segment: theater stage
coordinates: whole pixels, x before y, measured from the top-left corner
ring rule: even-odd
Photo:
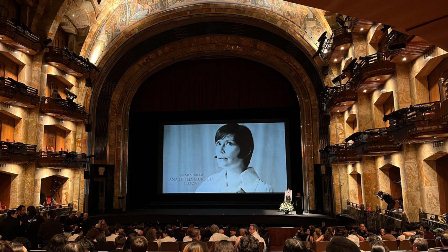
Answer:
[[[178,208],[170,208],[168,209],[144,209],[112,214],[106,214],[95,216],[97,218],[105,218],[108,223],[136,223],[140,222],[166,224],[173,224],[186,226],[190,224],[203,225],[208,225],[213,223],[223,225],[233,225],[237,226],[246,225],[253,223],[267,227],[294,227],[311,225],[335,225],[336,219],[326,215],[305,213],[301,215],[297,215],[293,212],[286,214],[277,210],[267,209],[232,209]]]

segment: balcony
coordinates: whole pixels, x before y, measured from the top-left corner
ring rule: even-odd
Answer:
[[[0,102],[16,106],[31,108],[36,107],[39,103],[39,98],[37,89],[28,86],[22,83],[9,78],[0,77]]]
[[[90,72],[97,69],[96,66],[89,62],[89,60],[78,55],[70,51],[66,48],[59,48],[50,46],[45,54],[45,61],[49,64],[67,73],[76,77],[84,77],[88,76]]]
[[[395,64],[390,61],[385,55],[384,53],[378,53],[370,55],[361,58],[357,63],[357,72],[358,90],[359,90],[365,93],[369,93],[375,90],[387,80],[395,73]]]
[[[75,121],[79,121],[86,122],[88,118],[88,113],[86,112],[84,107],[68,99],[67,100],[59,98],[42,97],[40,105],[40,111],[45,114],[64,120]]]
[[[338,144],[326,146],[323,150],[320,151],[324,162],[332,164],[344,164],[360,162],[361,160],[361,156],[356,153],[351,144],[345,143],[341,143],[343,144]]]
[[[391,131],[387,128],[379,128],[375,129],[371,129],[361,132],[357,132],[348,137],[345,141],[348,142],[353,141],[352,147],[354,148],[359,155],[368,156],[382,156],[391,154],[397,152],[401,151],[402,147],[401,143],[396,141],[393,136]]]
[[[384,116],[383,120],[385,121],[389,120],[390,128],[393,129],[397,139],[402,142],[411,143],[418,143],[440,141],[448,138],[448,122],[446,119],[447,106],[446,102],[432,102],[424,104],[412,105],[410,107],[401,109]]]
[[[37,163],[39,167],[55,167],[78,168],[83,168],[88,161],[89,161],[87,156],[85,153],[81,153],[62,151],[57,152],[45,151],[40,151],[38,158]]]
[[[10,142],[0,141],[1,148],[0,159],[0,163],[16,163],[16,164],[33,162],[37,159],[36,145],[31,145],[18,142]]]
[[[349,83],[336,86],[326,88],[326,103],[327,109],[331,112],[344,112],[354,104],[358,99],[356,90],[353,86],[353,82],[347,82]]]
[[[395,63],[410,62],[423,55],[430,50],[435,47],[421,38],[417,36],[409,35],[393,30],[392,30],[382,39],[379,46],[390,58],[391,62]]]
[[[26,26],[19,24],[7,19],[0,18],[0,41],[13,47],[25,53],[29,54],[34,55],[38,52],[43,49],[43,44],[38,36],[32,33]]]

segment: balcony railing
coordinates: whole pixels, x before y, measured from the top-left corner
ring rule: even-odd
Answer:
[[[39,167],[58,167],[77,168],[83,168],[88,161],[88,158],[86,154],[82,153],[71,152],[63,151],[57,152],[45,151],[41,151],[38,158],[37,162]]]
[[[352,38],[352,34],[348,28],[346,27],[339,27],[341,28],[333,29],[332,32],[333,32],[333,36],[332,49],[334,49],[339,46],[349,44],[351,44],[353,40]]]
[[[354,141],[352,146],[354,147],[359,155],[368,156],[382,156],[401,151],[402,147],[401,143],[396,141],[393,135],[391,130],[387,128],[378,128],[374,129],[370,129],[362,132],[357,132],[348,137],[345,141],[348,142]]]
[[[39,98],[37,89],[28,86],[22,83],[9,78],[0,77],[0,100],[1,102],[13,105],[31,108],[36,107],[39,103]]]
[[[410,107],[401,109],[384,116],[383,120],[385,121],[389,120],[390,127],[394,130],[397,136],[402,142],[413,143],[439,141],[448,138],[448,122],[444,118],[444,112],[446,104],[444,104],[444,108],[442,110],[442,103],[437,101],[423,104],[411,105]]]
[[[323,150],[320,151],[323,159],[325,163],[334,164],[343,164],[360,162],[361,160],[361,156],[357,154],[354,148],[353,148],[351,144],[345,143],[341,143],[343,144],[338,144],[326,146]]]
[[[350,107],[356,102],[358,98],[356,90],[353,86],[353,82],[347,82],[349,83],[336,86],[326,88],[326,102],[327,110],[334,112],[342,112],[346,110]]]
[[[0,155],[0,163],[28,163],[33,162],[37,159],[36,145],[31,145],[18,142],[12,142],[0,141],[1,150]]]
[[[23,52],[31,54],[35,54],[43,48],[43,44],[38,36],[32,33],[26,26],[19,24],[7,19],[0,18],[0,34],[1,42],[12,46]]]
[[[395,64],[388,59],[384,53],[378,53],[374,54],[363,57],[360,58],[357,64],[357,71],[358,90],[365,92],[369,92],[377,89],[381,85],[395,73]]]
[[[88,114],[83,106],[79,105],[72,101],[59,98],[41,97],[40,108],[41,112],[64,120],[75,121],[81,121],[86,122],[88,118]]]
[[[59,48],[50,46],[45,54],[45,61],[59,69],[65,72],[75,76],[80,77],[88,75],[92,71],[97,69],[95,65],[92,64],[89,60],[78,55],[71,51],[66,48]]]

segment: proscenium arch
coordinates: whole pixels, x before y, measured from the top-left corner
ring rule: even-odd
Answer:
[[[310,209],[314,208],[314,192],[309,188],[313,186],[313,165],[318,162],[319,122],[318,92],[322,86],[322,81],[306,50],[287,32],[263,20],[240,16],[236,18],[234,14],[225,12],[211,13],[209,9],[202,11],[203,6],[194,5],[190,11],[180,10],[172,10],[173,13],[161,15],[158,21],[131,37],[112,53],[106,53],[100,63],[102,70],[96,80],[91,109],[95,131],[93,136],[96,162],[108,163],[116,165],[115,182],[118,187],[114,193],[114,207],[125,207],[124,202],[118,202],[126,195],[127,147],[129,110],[132,98],[140,85],[147,77],[159,69],[182,60],[207,55],[228,55],[241,57],[256,61],[269,66],[284,75],[292,84],[297,94],[301,110],[302,164],[304,179],[304,192],[310,196]],[[224,26],[217,34],[207,33],[210,23]],[[242,35],[237,33],[242,30],[251,32]]]

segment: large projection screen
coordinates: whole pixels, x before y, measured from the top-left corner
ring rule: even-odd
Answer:
[[[211,176],[226,176],[226,172],[222,168],[218,167],[218,158],[216,152],[215,135],[218,129],[226,123],[206,124],[169,124],[163,125],[163,134],[162,193],[167,194],[192,193],[238,193],[242,192],[249,193],[280,193],[284,192],[287,186],[287,152],[285,126],[285,122],[266,122],[248,123],[240,122],[237,124],[245,126],[249,129],[253,138],[254,146],[252,157],[248,166],[249,168],[242,177],[247,178],[246,173],[250,173],[251,179],[258,177],[260,180],[257,188],[268,187],[269,191],[262,191],[258,190],[251,191],[252,186],[246,186],[246,191],[229,191],[219,188],[209,191],[197,191],[201,184],[206,180],[210,180]]]

